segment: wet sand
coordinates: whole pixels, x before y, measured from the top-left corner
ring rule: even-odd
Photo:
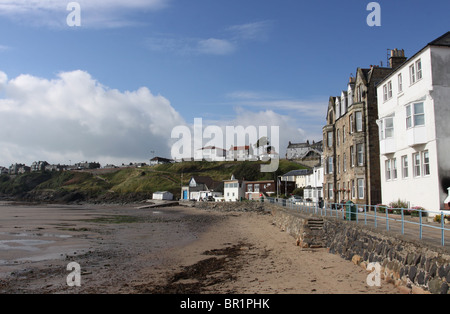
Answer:
[[[13,205],[0,203],[0,293],[41,293],[64,294],[68,293],[133,294],[358,294],[390,294],[399,292],[393,285],[384,283],[379,287],[369,287],[366,282],[368,273],[360,267],[329,253],[325,249],[301,250],[293,238],[273,225],[270,214],[251,212],[217,212],[182,207],[138,209],[139,205],[55,205]],[[65,279],[72,271],[65,269],[70,262],[77,262],[81,268],[81,287],[69,287]]]

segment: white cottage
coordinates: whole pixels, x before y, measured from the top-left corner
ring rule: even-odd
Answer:
[[[380,138],[380,155],[382,198],[382,202],[387,205],[391,202],[399,200],[409,202],[410,207],[419,206],[431,211],[437,211],[444,208],[444,202],[448,195],[448,189],[450,185],[450,159],[448,154],[450,147],[450,31],[444,35],[430,43],[408,60],[378,84],[377,88]],[[403,51],[392,50],[392,57],[399,56]]]
[[[244,182],[239,180],[235,179],[234,175],[233,175],[230,180],[225,180],[224,183],[224,201],[227,202],[233,202],[240,201],[245,198],[245,191]]]

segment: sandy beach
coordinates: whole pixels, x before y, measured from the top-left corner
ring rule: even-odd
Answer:
[[[300,249],[296,244],[295,239],[272,224],[271,215],[253,212],[220,212],[181,207],[138,209],[139,205],[33,205],[1,203],[0,208],[0,293],[101,294],[321,294],[391,294],[400,292],[393,285],[384,283],[379,287],[369,287],[366,282],[368,273],[360,267],[329,253],[324,249]],[[70,287],[65,280],[71,273],[66,266],[73,261],[81,266],[81,286]]]

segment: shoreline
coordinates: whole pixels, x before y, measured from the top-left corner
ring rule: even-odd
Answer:
[[[0,206],[0,243],[4,245],[16,245],[16,249],[0,247],[2,257],[7,251],[9,264],[0,264],[0,293],[101,294],[391,294],[400,292],[392,285],[384,283],[379,287],[369,287],[366,282],[367,272],[352,263],[330,253],[325,249],[303,250],[296,246],[295,239],[272,224],[270,214],[253,212],[226,212],[202,210],[190,207],[136,208],[141,204],[127,205],[85,205]],[[69,262],[77,262],[81,267],[81,287],[69,287],[65,281],[70,272],[65,269]],[[11,243],[6,241],[19,239],[28,241],[28,251],[20,247],[21,242]]]

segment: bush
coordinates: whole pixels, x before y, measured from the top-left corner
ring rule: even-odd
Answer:
[[[412,217],[419,217],[421,212],[423,217],[426,216],[425,210],[424,208],[419,206],[414,206],[416,207],[412,207],[410,211],[409,209],[408,211]]]
[[[436,222],[440,223],[441,221],[441,215],[436,215],[434,218],[434,222]],[[450,219],[450,215],[444,215],[444,219]]]
[[[377,205],[376,206],[376,211],[379,213],[385,213],[387,208],[388,208],[388,206],[383,204],[379,204]]]
[[[401,214],[402,212],[401,208],[402,209],[407,209],[408,207],[408,203],[399,199],[398,201],[389,203],[389,206],[394,214]],[[403,213],[408,215],[410,212],[406,210],[404,210]]]

